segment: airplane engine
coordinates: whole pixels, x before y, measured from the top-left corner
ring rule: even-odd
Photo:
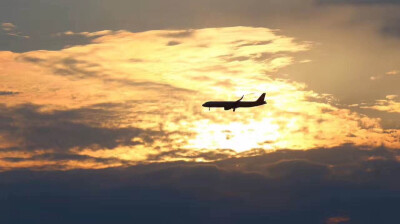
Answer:
[[[229,110],[233,107],[224,107],[224,110]]]

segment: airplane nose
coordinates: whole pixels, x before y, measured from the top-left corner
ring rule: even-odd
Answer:
[[[202,106],[205,107],[206,103],[203,103]]]

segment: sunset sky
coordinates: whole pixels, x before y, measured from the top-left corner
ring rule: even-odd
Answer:
[[[400,220],[396,211],[400,197],[400,0],[89,0],[1,0],[0,5],[0,214],[8,223],[295,223],[396,223]],[[212,100],[237,100],[244,94],[244,100],[256,100],[264,91],[268,105],[251,108],[238,108],[236,112],[204,108],[202,103]]]

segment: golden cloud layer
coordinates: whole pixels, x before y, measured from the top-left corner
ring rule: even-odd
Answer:
[[[372,118],[332,106],[328,96],[308,90],[305,84],[275,77],[279,69],[294,63],[304,63],[295,59],[295,53],[308,50],[312,44],[279,35],[276,31],[264,28],[242,27],[230,27],[193,30],[163,30],[134,33],[126,31],[111,32],[81,33],[87,36],[100,36],[88,45],[71,47],[58,51],[37,51],[22,53],[0,52],[0,90],[19,93],[0,95],[5,107],[12,111],[7,115],[13,122],[7,128],[14,131],[1,131],[2,147],[7,153],[0,155],[8,160],[0,163],[2,167],[41,167],[46,163],[63,168],[97,168],[142,162],[186,160],[195,161],[209,161],[232,156],[247,156],[249,150],[306,149],[318,147],[331,147],[347,143],[372,146],[385,145],[393,148],[400,147],[399,130],[385,130],[381,128],[379,119]],[[245,101],[256,99],[262,92],[266,92],[268,104],[262,107],[247,109],[240,108],[235,112],[201,108],[202,102],[210,100],[235,100],[246,93]],[[82,130],[87,129],[83,134],[100,133],[85,141],[68,138],[70,132]],[[67,157],[56,161],[39,155],[55,153],[60,151],[65,154],[81,156],[79,161]],[[51,135],[51,142],[42,145],[25,130],[31,130],[39,138]],[[37,132],[38,127],[42,129],[44,124],[50,133]],[[40,105],[26,111],[22,105]],[[60,129],[66,121],[71,129]],[[51,124],[44,122],[46,116],[53,119]],[[17,161],[30,156],[37,159]],[[16,151],[10,160],[10,148]],[[28,118],[33,115],[37,121]]]
[[[361,108],[368,109],[372,109],[380,111],[383,111],[391,113],[400,113],[400,102],[396,101],[397,95],[387,95],[386,98],[387,99],[377,100],[374,105],[362,105]]]

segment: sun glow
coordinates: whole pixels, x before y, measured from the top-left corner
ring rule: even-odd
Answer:
[[[266,142],[275,141],[280,137],[279,130],[279,126],[273,123],[271,119],[266,118],[260,121],[252,121],[248,123],[234,122],[226,124],[216,124],[206,120],[201,121],[197,123],[196,133],[198,133],[196,138],[189,140],[188,148],[207,149],[232,149],[238,152],[246,151],[255,148],[259,148],[261,144]]]

